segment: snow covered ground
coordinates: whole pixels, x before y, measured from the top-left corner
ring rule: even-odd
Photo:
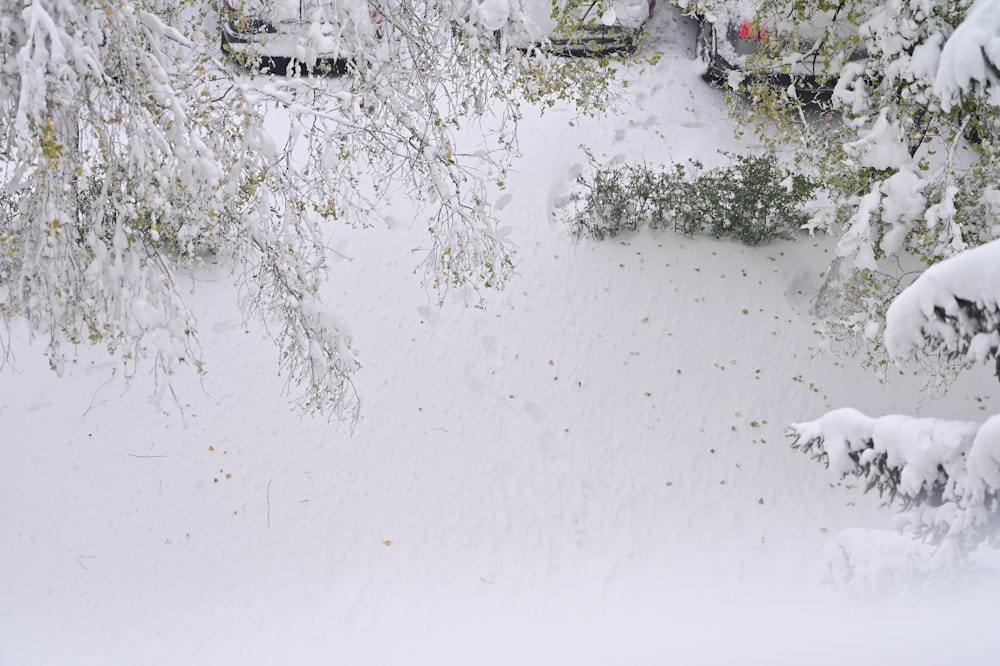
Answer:
[[[893,412],[981,420],[994,412],[995,381],[986,368],[966,374],[946,397],[935,402],[921,393],[918,380],[891,372],[886,384],[854,362],[818,354],[807,306],[831,257],[832,242],[805,237],[760,248],[645,231],[622,240],[574,242],[557,214],[585,160],[582,143],[600,160],[717,162],[717,149],[740,151],[720,93],[700,82],[691,24],[662,8],[651,25],[664,58],[632,82],[620,114],[589,121],[557,108],[523,123],[521,158],[498,205],[507,238],[516,248],[518,278],[482,310],[454,302],[438,308],[415,274],[423,232],[399,205],[388,228],[331,232],[336,259],[328,297],[351,327],[363,366],[356,384],[364,400],[357,428],[299,416],[282,399],[274,348],[257,328],[243,328],[227,268],[218,265],[190,280],[190,299],[199,313],[208,375],[175,379],[176,396],[151,404],[152,377],[107,381],[111,365],[88,349],[63,380],[50,373],[40,351],[16,331],[16,365],[0,376],[0,664],[725,664],[958,663],[995,654],[996,582],[982,579],[958,582],[942,590],[855,597],[824,587],[825,546],[845,528],[889,528],[892,512],[788,446],[784,427],[846,405],[876,416]]]

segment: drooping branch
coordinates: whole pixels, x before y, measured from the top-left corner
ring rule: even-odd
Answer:
[[[814,421],[792,424],[788,431],[793,447],[809,454],[842,476],[858,476],[866,482],[866,491],[875,490],[891,502],[897,499],[902,503],[902,519],[917,535],[937,544],[949,539],[968,549],[983,541],[1000,542],[1000,438],[1000,416],[981,423],[892,415],[874,418],[846,407],[829,413]]]
[[[898,360],[910,359],[923,349],[942,352],[946,357],[979,363],[994,359],[998,378],[1000,375],[1000,265],[1000,242],[995,241],[960,254],[930,267],[896,298],[887,311],[885,340],[887,351]]]

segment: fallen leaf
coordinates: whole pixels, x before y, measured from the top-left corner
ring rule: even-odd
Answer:
[[[389,539],[387,539],[381,542],[387,547],[391,546],[392,545],[392,541]]]
[[[211,446],[211,444],[208,448],[209,451],[211,452],[215,450],[214,446]]]
[[[226,479],[230,479],[232,475],[231,473],[226,473],[225,476]]]

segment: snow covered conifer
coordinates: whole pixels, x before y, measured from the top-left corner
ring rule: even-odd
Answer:
[[[895,415],[873,418],[850,408],[834,410],[813,421],[791,425],[792,447],[805,451],[842,476],[855,475],[865,480],[866,488],[903,504],[896,521],[899,528],[937,547],[924,553],[926,573],[943,564],[955,564],[983,543],[1000,546],[1000,415],[980,423]],[[997,359],[1000,337],[1000,241],[993,241],[931,266],[893,301],[887,312],[886,347],[893,357],[903,362],[923,350],[938,351],[947,357],[973,363]],[[852,554],[843,551],[840,556],[850,559]]]
[[[876,490],[890,502],[899,499],[901,506],[895,521],[898,528],[921,540],[936,545],[927,567],[956,564],[981,544],[1000,545],[1000,416],[981,423],[892,415],[873,418],[853,409],[846,408],[830,412],[811,422],[792,424],[788,430],[794,439],[792,446],[812,455],[841,476],[853,475],[864,479],[867,490]]]

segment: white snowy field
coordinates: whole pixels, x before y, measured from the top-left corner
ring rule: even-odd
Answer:
[[[259,328],[242,326],[229,269],[218,265],[189,280],[191,302],[199,313],[207,376],[174,378],[175,396],[151,402],[152,377],[108,380],[112,365],[90,349],[61,380],[49,372],[40,348],[15,327],[15,365],[0,374],[0,664],[697,664],[988,663],[996,652],[997,584],[988,578],[957,581],[935,591],[893,590],[892,570],[859,571],[879,590],[860,597],[825,586],[825,548],[845,528],[890,528],[892,512],[788,446],[784,427],[848,405],[874,416],[894,412],[979,420],[995,412],[996,381],[985,368],[966,373],[942,400],[923,395],[919,380],[890,371],[885,382],[852,361],[819,354],[807,306],[831,257],[831,240],[807,237],[762,247],[645,231],[609,242],[573,241],[557,213],[590,149],[599,160],[719,162],[718,149],[741,152],[720,93],[701,83],[691,24],[662,7],[651,26],[664,59],[631,82],[621,111],[599,120],[575,119],[567,109],[527,116],[520,136],[523,155],[497,203],[505,236],[516,248],[517,278],[481,310],[454,301],[439,309],[415,273],[424,228],[397,205],[388,228],[330,231],[335,256],[327,300],[350,325],[363,366],[357,377],[363,415],[355,428],[298,415],[282,396],[275,349]]]

